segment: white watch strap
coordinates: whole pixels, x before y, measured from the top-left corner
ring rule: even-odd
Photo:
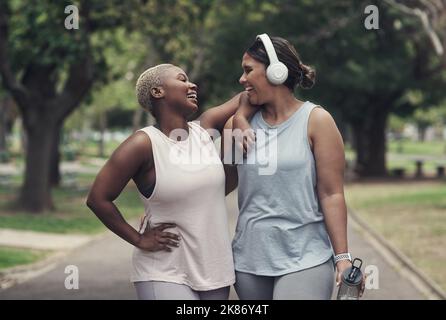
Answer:
[[[334,260],[335,264],[340,261],[343,260],[347,260],[352,261],[351,254],[349,253],[340,253],[342,254],[335,255]]]

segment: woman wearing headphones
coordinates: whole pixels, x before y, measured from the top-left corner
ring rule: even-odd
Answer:
[[[344,155],[343,140],[333,119],[327,111],[309,101],[300,101],[293,93],[296,87],[311,88],[315,80],[315,71],[303,64],[295,49],[287,40],[277,37],[270,38],[265,34],[259,36],[243,56],[242,67],[244,72],[239,81],[248,93],[245,104],[227,124],[225,128],[244,129],[249,124],[258,137],[253,148],[248,148],[246,163],[228,169],[227,182],[232,190],[238,184],[239,217],[232,246],[236,273],[235,287],[240,299],[331,299],[335,271],[337,284],[343,271],[351,266],[351,258],[348,252],[347,233],[347,213],[343,190]],[[265,163],[259,154],[268,154],[267,160],[278,164],[274,173],[264,174],[259,170]],[[248,123],[249,116],[256,105],[257,111]]]

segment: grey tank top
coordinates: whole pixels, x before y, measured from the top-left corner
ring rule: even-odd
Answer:
[[[248,155],[245,163],[238,165],[239,188],[238,193],[239,216],[235,236],[232,243],[235,267],[236,271],[268,276],[277,276],[309,268],[325,262],[333,256],[333,251],[326,228],[323,214],[317,196],[315,160],[309,144],[307,130],[310,113],[317,106],[307,100],[290,118],[280,124],[273,126],[266,123],[260,111],[253,116],[251,124],[257,135],[256,147]]]

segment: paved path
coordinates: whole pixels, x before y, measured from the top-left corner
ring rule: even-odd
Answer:
[[[5,290],[0,290],[0,300],[7,299],[135,299],[136,295],[128,277],[131,260],[132,246],[111,233],[106,236],[93,241],[86,246],[80,247],[57,263],[54,268],[44,274]],[[366,290],[363,299],[425,299],[422,295],[404,278],[387,263],[375,249],[366,242],[358,231],[350,223],[349,228],[349,241],[352,254],[360,256],[364,259],[364,266],[371,265],[377,266],[379,271],[379,290]],[[79,289],[67,290],[64,285],[66,276],[65,269],[69,265],[74,265],[78,267],[79,273]],[[235,227],[235,222],[237,214],[236,196],[234,193],[227,198],[228,207],[231,218],[231,232]],[[237,299],[236,295],[232,289],[230,299]]]
[[[93,237],[88,235],[74,234],[64,235],[66,234],[52,234],[40,232],[29,231],[10,229],[0,229],[0,246],[35,249],[40,250],[60,250],[77,248],[78,247],[89,242]]]

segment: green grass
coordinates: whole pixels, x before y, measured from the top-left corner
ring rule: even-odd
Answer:
[[[446,291],[446,270],[444,266],[446,262],[446,251],[443,247],[446,243],[446,182],[401,182],[399,183],[357,183],[346,185],[345,192],[348,205],[374,229],[411,259],[414,263]]]
[[[353,194],[359,198],[351,198],[352,204],[361,208],[373,209],[386,208],[390,206],[414,206],[418,208],[423,206],[430,207],[441,210],[446,210],[446,185],[442,184],[434,186],[423,184],[422,183],[420,189],[413,189],[413,186],[409,185],[409,186],[400,184],[399,187],[403,190],[395,189],[399,186],[390,184],[386,186],[381,186],[383,194],[375,192],[377,186],[369,185],[371,186],[363,185],[368,190],[374,191],[374,195],[362,195],[358,192]]]
[[[426,176],[435,176],[439,165],[446,166],[446,142],[440,141],[434,141],[420,142],[407,140],[402,142],[392,141],[388,141],[387,147],[386,162],[389,173],[391,173],[393,169],[404,168],[406,177],[414,176],[416,169],[416,160],[424,159],[423,168],[422,166],[423,172]],[[349,144],[345,144],[345,157],[349,162],[354,163],[355,159],[355,153]],[[403,145],[400,151],[399,149],[399,144]]]
[[[412,155],[437,156],[446,156],[446,142],[438,141],[427,141],[423,142],[413,141],[406,140],[401,142],[395,141],[388,141],[388,152],[397,154]],[[400,153],[399,146],[401,146],[401,151]]]
[[[33,263],[45,257],[49,252],[43,251],[32,250],[24,249],[20,249],[4,247],[0,247],[0,269],[10,268],[15,266]]]
[[[13,201],[17,191],[0,187],[0,226],[3,228],[17,229],[66,234],[70,233],[93,234],[105,230],[105,228],[99,220],[90,210],[85,204],[88,189],[60,188],[53,190],[53,198],[56,208],[55,212],[46,212],[34,215],[14,210],[10,206]],[[130,219],[141,216],[144,211],[142,203],[137,195],[135,187],[129,185],[120,196],[115,203],[126,219]]]

